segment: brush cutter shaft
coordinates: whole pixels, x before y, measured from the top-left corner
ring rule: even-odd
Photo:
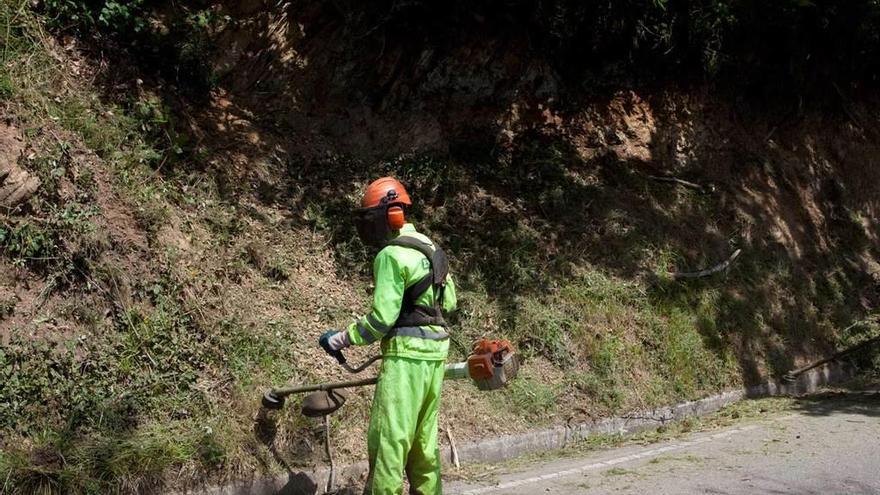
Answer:
[[[339,382],[323,383],[319,384],[288,387],[273,389],[272,393],[279,398],[294,394],[301,393],[335,389],[359,387],[362,386],[373,385],[377,383],[377,377],[365,378],[367,379]]]
[[[361,365],[356,367],[350,365],[345,362],[342,363],[343,368],[347,371],[351,373],[355,374],[359,373],[368,367],[373,363],[377,361],[382,359],[382,355],[374,356]]]
[[[470,378],[470,376],[467,362],[460,362],[458,363],[450,363],[445,366],[444,380],[452,380],[465,379]]]
[[[277,388],[270,390],[275,397],[280,398],[295,394],[345,388],[351,388],[363,386],[373,385],[377,383],[378,377],[372,377],[364,379],[340,382],[321,383],[316,384]],[[467,362],[461,363],[453,363],[446,366],[445,379],[461,379],[468,378]],[[374,361],[382,357],[378,356],[358,368],[362,369],[365,368]]]
[[[519,367],[519,357],[508,340],[484,340],[477,343],[466,362],[446,364],[444,375],[445,380],[470,379],[481,390],[495,390],[505,387],[509,381],[516,377]],[[297,386],[272,389],[264,394],[263,405],[270,409],[279,409],[283,406],[285,397],[294,394],[375,385],[379,377],[371,377],[366,379]],[[341,351],[336,351],[344,368],[352,373],[359,373],[376,361],[382,356],[372,357],[360,366],[354,367],[348,365]]]

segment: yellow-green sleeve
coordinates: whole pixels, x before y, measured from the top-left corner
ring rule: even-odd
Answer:
[[[401,268],[389,249],[383,249],[375,258],[373,267],[374,281],[374,294],[372,307],[370,313],[350,325],[347,330],[351,343],[355,345],[367,345],[381,339],[393,326],[399,317],[405,288],[405,281]]]
[[[456,287],[451,274],[448,274],[446,280],[446,285],[444,290],[443,305],[443,309],[445,313],[451,313],[457,309],[457,302]]]

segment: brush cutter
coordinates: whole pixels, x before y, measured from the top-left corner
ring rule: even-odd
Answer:
[[[476,343],[466,361],[446,365],[444,379],[470,379],[481,390],[496,390],[504,387],[515,378],[519,368],[519,357],[508,340],[489,340],[483,339]],[[287,396],[301,393],[314,392],[304,399],[301,413],[310,417],[319,417],[327,415],[337,410],[344,404],[346,397],[341,389],[373,385],[377,382],[378,376],[365,379],[277,388],[273,388],[264,394],[262,404],[266,409],[277,410],[283,407]],[[348,372],[359,373],[382,357],[376,355],[358,367],[351,367],[340,350],[333,355]]]

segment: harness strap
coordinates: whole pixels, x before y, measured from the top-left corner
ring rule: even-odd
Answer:
[[[442,314],[442,306],[443,294],[448,273],[448,261],[442,249],[410,236],[399,236],[388,244],[414,249],[422,253],[429,262],[429,273],[404,291],[400,315],[392,328],[418,327],[432,325],[446,327],[447,325]],[[418,304],[414,302],[432,286],[435,290],[433,307]]]
[[[431,273],[429,273],[416,283],[405,289],[403,296],[404,301],[415,301],[433,285],[433,277]]]

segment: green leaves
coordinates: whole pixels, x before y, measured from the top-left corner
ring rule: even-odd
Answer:
[[[107,1],[101,9],[97,20],[106,27],[125,25],[132,27],[136,32],[142,31],[146,24],[146,21],[142,14],[142,8],[143,0],[135,0],[126,2]]]
[[[8,224],[0,227],[0,249],[4,250],[9,256],[15,259],[16,263],[21,264],[30,259],[50,256],[54,249],[55,243],[47,232],[27,221],[19,225]]]
[[[144,0],[132,0],[123,2],[110,0],[105,1],[67,0],[44,0],[41,5],[42,9],[52,16],[52,23],[61,28],[78,27],[89,29],[99,27],[116,31],[121,33],[130,30],[140,33],[147,25],[147,20],[143,6]]]

